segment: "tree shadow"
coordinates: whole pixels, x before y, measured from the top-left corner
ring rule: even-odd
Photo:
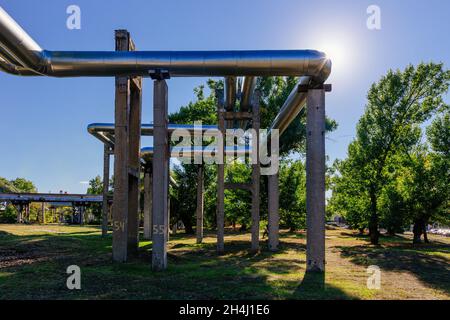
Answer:
[[[293,297],[297,299],[316,300],[334,300],[338,299],[340,300],[357,299],[356,297],[352,296],[340,289],[336,287],[326,283],[325,278],[325,272],[311,271],[306,271],[303,278],[301,282],[295,291]]]
[[[379,266],[381,270],[398,271],[406,271],[412,273],[421,281],[436,289],[438,289],[450,294],[450,266],[449,259],[434,253],[449,253],[449,246],[441,243],[432,243],[418,246],[404,244],[385,246],[336,246],[341,252],[341,256],[348,259],[355,264],[364,266],[375,265]]]

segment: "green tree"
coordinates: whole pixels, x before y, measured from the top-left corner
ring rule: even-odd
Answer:
[[[203,124],[217,124],[217,102],[215,93],[217,89],[223,89],[223,82],[210,80],[207,83],[210,92],[209,96],[205,94],[204,85],[195,89],[196,100],[183,107],[177,112],[169,115],[170,123],[186,124],[201,120]],[[295,86],[297,79],[293,77],[268,77],[258,78],[257,87],[261,93],[261,128],[269,128],[289,94]],[[194,222],[194,218],[196,203],[196,165],[182,164],[176,168],[176,180],[182,182],[176,197],[179,201],[174,214],[179,214],[188,230]],[[226,190],[225,205],[226,221],[234,225],[239,224],[245,229],[250,223],[250,196],[246,190]],[[305,190],[303,186],[295,184],[289,186],[297,191],[291,194],[287,188],[280,198],[280,203],[286,203],[282,215],[286,224],[289,228],[296,229],[303,226],[305,213],[304,204]],[[298,115],[281,137],[280,150],[282,157],[305,151],[306,127],[306,119],[305,112]],[[215,166],[205,165],[205,174],[208,178],[205,182],[205,220],[211,228],[215,226],[216,194],[216,185]],[[250,180],[250,168],[248,164],[234,163],[226,166],[226,178],[238,182],[246,182]],[[261,218],[267,216],[267,194],[265,190],[266,179],[262,176],[261,187]],[[334,130],[337,126],[336,122],[327,118],[326,128],[328,132]],[[292,170],[298,175],[302,174],[297,170],[304,170],[304,166],[300,164],[294,164]],[[290,202],[295,202],[297,207],[288,207]],[[284,201],[283,195],[294,199]],[[281,189],[284,180],[280,179]],[[288,215],[293,215],[291,220]],[[290,180],[286,176],[286,181]]]
[[[443,100],[443,95],[447,92],[450,79],[450,71],[443,70],[443,64],[427,63],[422,63],[415,67],[410,65],[403,71],[398,70],[394,71],[390,70],[378,83],[373,84],[368,93],[368,101],[365,111],[358,124],[356,138],[349,146],[347,163],[340,166],[348,166],[341,174],[352,174],[342,179],[345,180],[350,179],[360,193],[356,196],[365,197],[369,205],[368,209],[369,213],[368,226],[372,244],[378,244],[379,238],[379,200],[389,177],[388,166],[390,158],[399,153],[406,154],[416,145],[421,136],[420,126],[437,112],[447,107]]]
[[[237,223],[241,226],[241,231],[246,231],[251,224],[251,193],[247,190],[238,189],[234,190],[225,190],[225,201],[224,199],[225,216],[226,220],[232,224],[235,229]],[[234,183],[248,183],[251,179],[251,169],[247,164],[236,161],[226,166],[225,175],[225,180]]]
[[[3,193],[17,193],[21,191],[13,184],[8,180],[2,177],[0,177],[0,192]]]
[[[352,158],[349,158],[345,160],[336,160],[333,165],[335,173],[331,179],[332,196],[328,204],[328,208],[335,214],[344,217],[347,224],[353,229],[358,229],[362,235],[367,226],[367,222],[369,219],[369,210],[370,204],[368,190],[364,188],[365,184],[358,173],[357,168]],[[356,145],[350,145],[349,148],[354,148]]]
[[[437,117],[433,122],[427,129],[427,137],[433,151],[440,155],[445,159],[450,159],[450,113],[447,109],[441,117]]]
[[[33,193],[37,192],[37,189],[33,183],[33,182],[23,178],[17,178],[15,179],[10,181],[13,186],[21,192],[28,193]]]
[[[96,177],[90,180],[89,181],[89,186],[86,193],[88,194],[97,195],[101,195],[103,192],[103,183],[102,179],[98,174]],[[89,208],[96,219],[97,220],[101,219],[102,215],[102,204],[98,203],[94,203],[89,206]]]
[[[305,228],[306,224],[306,175],[304,163],[300,160],[293,161],[293,160],[283,161],[280,166],[279,176],[280,190],[279,202],[280,218],[280,226],[283,227],[288,228],[292,231]]]
[[[32,181],[30,181],[24,178],[17,178],[13,180],[8,180],[4,178],[0,177],[0,192],[5,193],[33,193],[37,192],[37,189]],[[14,223],[17,219],[17,209],[13,205],[9,204],[4,206],[4,209],[0,216],[0,222],[7,223]],[[36,218],[38,209],[37,206],[32,204],[30,207],[30,220]]]
[[[261,113],[261,128],[269,128],[289,95],[297,83],[298,79],[294,77],[262,77],[258,79],[257,87],[261,93],[260,107]],[[303,111],[294,119],[284,133],[280,136],[280,155],[285,156],[291,153],[304,153],[306,150],[306,112]],[[326,120],[326,132],[334,131],[337,127],[337,122],[327,117]]]
[[[173,167],[174,176],[179,186],[170,193],[173,198],[171,202],[171,218],[180,219],[183,223],[187,233],[193,233],[193,226],[195,223],[197,179],[197,165],[181,163]],[[223,87],[222,81],[218,81],[208,80],[207,85],[211,93],[207,96],[205,94],[203,85],[193,89],[197,99],[186,106],[182,106],[179,111],[169,115],[169,122],[179,124],[192,124],[196,121],[200,121],[206,125],[217,124],[217,107],[215,91]],[[208,197],[205,197],[204,208],[205,218],[206,222],[212,222],[215,214],[215,204],[210,201]],[[214,170],[213,166],[204,165],[204,172],[205,182],[204,180],[205,193],[212,193],[211,186],[214,182],[210,179],[211,174]],[[214,210],[211,210],[213,206]]]
[[[441,222],[445,224],[450,224],[450,155],[449,151],[450,137],[450,119],[448,110],[441,116],[437,117],[427,129],[427,137],[431,147],[431,152],[424,146],[418,147],[410,157],[410,164],[406,169],[402,189],[405,195],[407,205],[410,212],[411,220],[414,225],[413,230],[414,235],[413,242],[420,243],[422,234],[426,243],[428,240],[426,230],[426,225],[431,222]]]
[[[98,174],[96,177],[90,180],[89,181],[89,186],[86,193],[89,194],[95,195],[99,195],[103,193],[103,183],[102,179]]]

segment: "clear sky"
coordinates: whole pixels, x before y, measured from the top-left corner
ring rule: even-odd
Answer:
[[[369,86],[376,81],[390,68],[403,68],[410,63],[416,64],[422,61],[443,61],[450,68],[450,22],[447,17],[450,12],[450,1],[442,0],[413,1],[401,0],[306,1],[294,0],[174,0],[154,1],[122,0],[118,1],[52,0],[0,0],[0,4],[35,40],[42,48],[57,50],[114,50],[114,29],[129,29],[138,49],[146,50],[308,49],[325,50],[333,58],[334,69],[328,82],[333,84],[333,92],[326,95],[327,114],[339,122],[339,129],[327,138],[327,153],[331,159],[345,157],[348,144],[354,136],[356,123],[363,111]],[[61,190],[84,193],[87,186],[83,183],[102,172],[102,144],[87,133],[86,126],[93,122],[113,122],[114,108],[114,78],[82,78],[58,79],[39,77],[18,77],[0,73],[0,176],[10,179],[24,177],[35,182],[40,192],[57,192]],[[205,78],[169,79],[169,111],[174,112],[194,98],[192,89],[206,80]],[[150,78],[144,81],[143,110],[143,122],[152,122],[152,84]],[[81,30],[69,30],[66,26],[67,17],[66,8],[73,3],[81,8]],[[368,5],[377,4],[381,10],[381,30],[369,30],[366,25]],[[144,139],[143,146],[149,143]]]

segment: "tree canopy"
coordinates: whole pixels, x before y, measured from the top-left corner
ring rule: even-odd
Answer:
[[[400,174],[405,165],[410,164],[418,175],[420,170],[427,163],[418,152],[418,146],[422,138],[422,125],[432,117],[448,110],[448,106],[444,101],[443,97],[448,90],[450,79],[450,71],[444,69],[443,64],[429,63],[422,63],[417,66],[410,65],[403,70],[390,71],[371,87],[368,94],[365,112],[358,123],[356,137],[349,145],[347,159],[335,162],[336,175],[333,184],[333,198],[331,203],[335,209],[344,213],[354,226],[368,226],[372,244],[377,244],[379,236],[380,211],[390,205],[392,210],[400,211],[397,203],[403,196],[397,191],[405,177]],[[445,127],[446,115],[438,120],[429,130],[430,143],[445,153],[448,146],[448,126]],[[410,178],[419,183],[423,177]],[[412,190],[410,185],[407,189]]]

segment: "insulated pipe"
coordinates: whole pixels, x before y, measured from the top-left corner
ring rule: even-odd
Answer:
[[[233,112],[235,110],[236,100],[237,82],[237,78],[234,76],[228,76],[230,77],[225,77],[225,110],[229,112]],[[226,127],[229,128],[233,128],[234,123],[233,120],[227,120],[226,123]]]
[[[11,64],[13,64],[17,66],[21,66],[23,67],[19,61],[18,61],[12,56],[4,49],[0,45],[0,57],[7,62]]]
[[[312,50],[286,50],[240,51],[107,51],[52,51],[44,50],[0,7],[0,47],[22,65],[17,67],[23,67],[43,75],[61,77],[92,76],[148,76],[150,72],[160,71],[169,73],[172,77],[183,76],[298,76],[304,75],[311,76],[316,83],[324,83],[331,70],[331,63],[323,52]],[[14,74],[23,74],[23,70],[18,69]]]
[[[249,110],[248,109],[251,104],[252,95],[253,95],[256,85],[256,80],[257,78],[253,76],[245,76],[244,79],[242,87],[242,92],[240,102],[240,110],[244,112]]]
[[[15,21],[12,17],[11,17],[0,6],[0,46],[4,52],[5,52],[16,61],[20,63],[20,66],[26,67],[33,69],[41,63],[43,50],[41,48]]]
[[[278,129],[280,136],[286,130],[289,125],[295,118],[303,108],[305,105],[307,97],[307,92],[299,92],[298,89],[299,85],[307,85],[311,83],[311,78],[307,76],[302,76],[304,77],[300,77],[296,85],[287,98],[273,122],[269,130],[269,137],[272,130]]]
[[[177,130],[186,130],[193,134],[196,132],[201,130],[203,136],[213,136],[217,135],[218,131],[218,127],[215,125],[207,125],[197,126],[186,124],[168,124],[168,130],[170,134]],[[87,129],[89,133],[97,137],[100,141],[107,143],[111,141],[105,142],[105,139],[110,140],[113,136],[108,137],[105,135],[113,135],[115,130],[114,123],[93,123],[88,125]],[[146,136],[153,136],[153,124],[141,124],[141,135]]]
[[[2,56],[0,54],[0,70],[2,70],[7,73],[15,75],[26,76],[33,76],[40,75],[35,72],[31,70],[11,63]]]
[[[244,112],[248,111],[249,107],[252,103],[252,98],[255,90],[257,77],[251,76],[246,76],[243,81],[241,90],[240,105],[240,112]],[[247,120],[240,120],[239,123],[239,127],[245,129],[246,129],[247,125]]]

